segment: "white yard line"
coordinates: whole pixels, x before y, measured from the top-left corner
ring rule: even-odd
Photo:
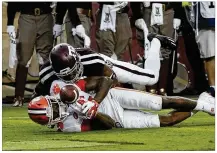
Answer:
[[[4,119],[26,119],[30,117],[28,117],[1,117]]]

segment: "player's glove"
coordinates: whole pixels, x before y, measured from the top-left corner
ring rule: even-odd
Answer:
[[[177,18],[174,18],[173,21],[173,28],[176,30],[178,30],[181,24],[181,20]]]
[[[93,100],[92,101],[88,101],[83,104],[82,107],[82,113],[85,114],[86,114],[87,119],[93,119],[91,118],[95,117],[97,110],[99,106],[99,104]]]
[[[84,38],[86,34],[85,35],[85,30],[82,24],[78,25],[77,25],[75,29],[76,35],[77,35],[82,38],[84,39]]]
[[[53,28],[53,34],[54,38],[56,38],[62,34],[62,25],[56,24],[55,24]]]
[[[15,27],[11,25],[12,26],[7,26],[7,32],[12,43],[16,44],[16,38]]]
[[[135,26],[140,29],[143,30],[147,27],[146,23],[145,23],[144,19],[140,18],[142,19],[137,19],[135,22]]]
[[[72,33],[75,34],[84,39],[84,46],[85,48],[89,48],[91,43],[90,38],[86,35],[85,30],[82,24],[78,25],[77,25],[75,29],[72,29]]]
[[[144,7],[149,7],[150,6],[150,2],[146,1],[144,2],[143,3]]]

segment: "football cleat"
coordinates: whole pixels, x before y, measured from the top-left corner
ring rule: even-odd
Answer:
[[[215,115],[215,101],[214,97],[213,97],[207,93],[205,92],[203,92],[199,97],[198,102],[197,100],[198,106],[199,104],[202,108],[201,111],[207,112],[209,114],[213,116]]]
[[[148,35],[148,39],[150,42],[154,39],[152,38],[157,38],[160,42],[162,47],[166,49],[172,50],[176,50],[176,44],[174,40],[174,39],[171,38],[166,36],[161,35],[154,33],[149,33]]]
[[[22,107],[24,102],[24,98],[22,97],[16,97],[18,98],[14,98],[14,102],[13,107]]]

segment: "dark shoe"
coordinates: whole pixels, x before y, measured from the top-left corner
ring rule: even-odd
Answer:
[[[14,102],[13,107],[22,107],[23,106],[24,98],[20,97],[16,97],[18,98],[14,98]]]
[[[148,36],[148,40],[151,41],[154,39],[152,38],[157,38],[160,42],[162,47],[166,49],[173,50],[171,51],[176,50],[176,44],[174,40],[172,38],[165,36],[154,33],[149,33]]]
[[[211,96],[215,97],[215,89],[212,87],[211,86],[208,90],[208,92]]]

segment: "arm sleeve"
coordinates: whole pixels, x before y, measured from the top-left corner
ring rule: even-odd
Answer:
[[[7,25],[14,25],[14,21],[15,15],[18,10],[18,5],[17,7],[18,2],[8,2],[7,11],[7,16],[8,22],[7,20]]]
[[[81,22],[77,13],[76,6],[72,4],[70,4],[70,8],[68,10],[70,20],[73,26],[74,24],[75,28],[77,25],[81,24]]]
[[[63,24],[63,19],[66,13],[67,9],[67,3],[65,2],[57,2],[56,11],[57,15],[56,13],[56,24],[61,24],[59,25]]]
[[[133,16],[134,19],[136,20],[140,18],[143,18],[143,16],[141,12],[141,2],[131,2],[130,4]]]

